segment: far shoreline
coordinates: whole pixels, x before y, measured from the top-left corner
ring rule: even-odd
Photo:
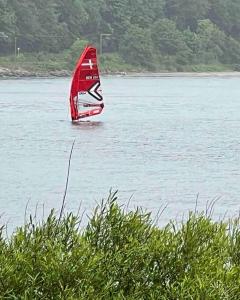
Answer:
[[[153,72],[141,72],[143,73],[137,72],[131,72],[123,74],[111,73],[113,74],[102,74],[103,76],[114,75],[119,75],[131,77],[240,77],[240,72],[235,71],[231,71],[227,72],[223,71],[225,72]]]
[[[112,71],[105,72],[101,72],[101,76],[106,77],[114,76],[127,77],[156,77],[154,78],[163,77],[221,77],[240,77],[240,72],[238,71],[206,72],[169,72],[165,71],[153,72],[144,71],[140,72],[134,71],[126,71],[128,72],[120,71],[116,71],[110,72]],[[43,71],[31,71],[23,69],[15,69],[15,70],[3,67],[0,66],[0,79],[9,79],[14,78],[12,79],[33,78],[63,78],[72,76],[72,72],[68,70]]]

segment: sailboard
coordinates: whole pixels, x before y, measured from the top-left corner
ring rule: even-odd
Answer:
[[[87,46],[81,55],[76,65],[75,69],[73,73],[72,81],[70,93],[70,105],[71,117],[73,121],[96,115],[101,113],[104,107],[100,80],[98,67],[97,56],[97,52],[96,48],[91,46]]]

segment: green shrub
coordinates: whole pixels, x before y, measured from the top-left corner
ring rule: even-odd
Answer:
[[[157,227],[151,219],[151,215],[139,208],[133,211],[129,211],[118,205],[116,193],[111,193],[107,201],[102,201],[96,208],[85,229],[79,229],[80,218],[70,213],[60,217],[52,211],[46,220],[36,224],[31,217],[27,224],[19,228],[7,239],[3,238],[3,228],[0,232],[0,299],[167,299],[240,299],[239,281],[240,275],[240,232],[239,219],[227,222],[215,222],[207,215],[203,213],[190,213],[187,221],[179,224],[171,222],[162,228]]]

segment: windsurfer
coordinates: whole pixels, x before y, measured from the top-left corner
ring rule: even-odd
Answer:
[[[91,46],[87,46],[81,55],[77,63],[73,76],[70,94],[70,98],[71,116],[73,120],[81,119],[87,117],[91,117],[101,113],[104,107],[103,98],[101,94],[99,73],[98,69],[97,60],[96,48]],[[88,110],[81,109],[84,108],[93,108]]]

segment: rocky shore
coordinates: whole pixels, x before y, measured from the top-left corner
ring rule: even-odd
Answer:
[[[47,71],[33,71],[21,69],[20,68],[16,69],[12,69],[1,67],[0,68],[0,78],[16,78],[35,77],[63,77],[70,76],[71,74],[71,72],[67,70],[63,70]]]

